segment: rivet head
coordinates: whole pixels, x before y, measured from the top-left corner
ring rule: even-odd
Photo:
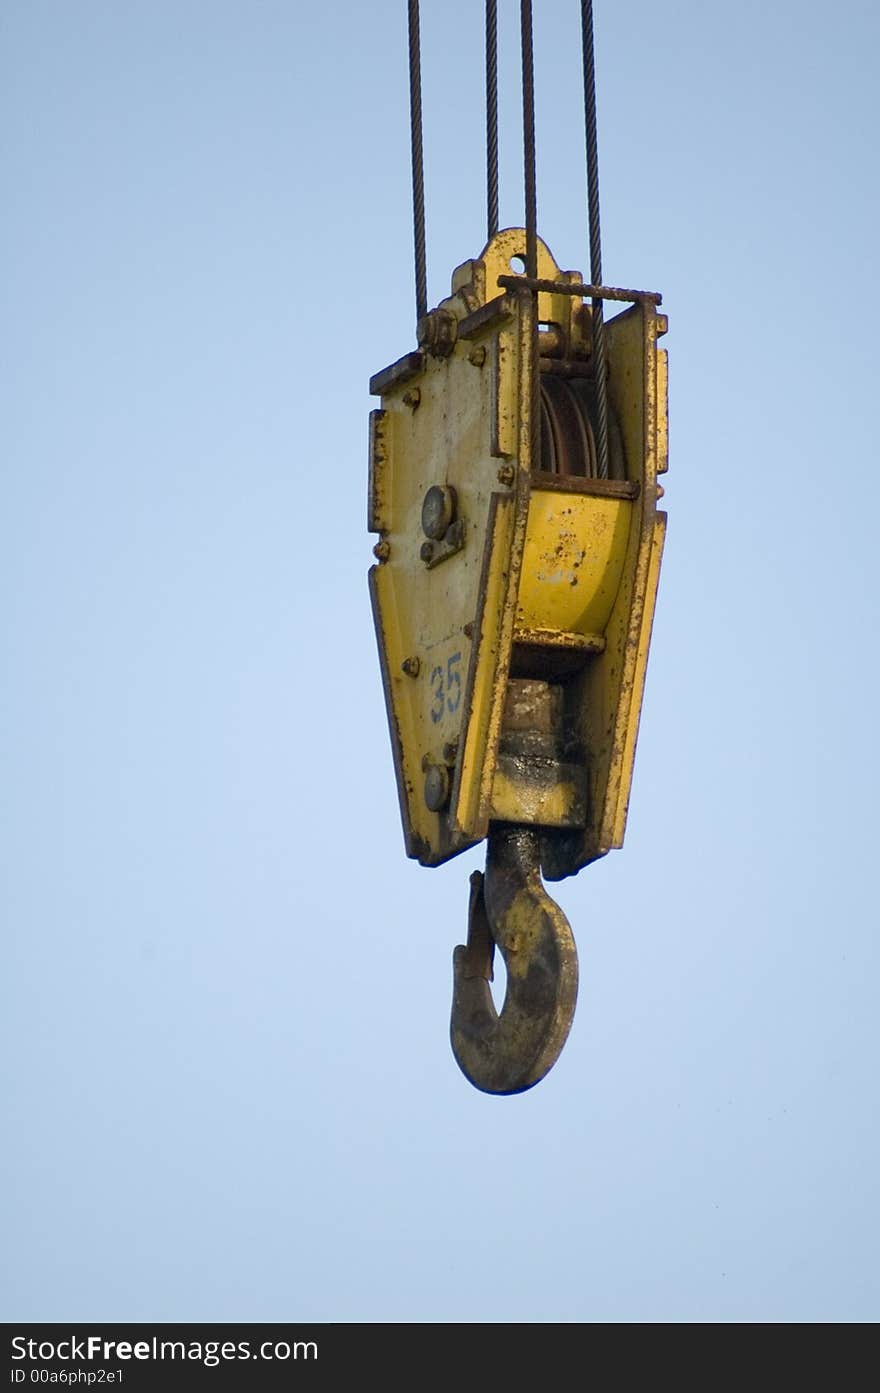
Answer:
[[[468,355],[468,362],[477,367],[483,367],[486,357],[486,350],[485,346],[477,346],[472,349]]]
[[[429,764],[425,774],[424,791],[424,797],[426,805],[431,812],[439,812],[448,804],[450,792],[450,781],[448,769],[444,765]]]
[[[418,656],[412,656],[406,658],[401,665],[402,671],[407,675],[413,678],[418,676],[420,669],[420,660]]]
[[[404,404],[414,410],[419,406],[421,398],[421,392],[417,386],[406,391],[403,395],[402,399]]]
[[[499,467],[497,474],[498,481],[505,486],[510,486],[514,483],[515,473],[514,465],[509,464],[504,464]]]
[[[429,539],[442,540],[455,517],[457,500],[455,489],[450,486],[433,485],[427,490],[422,505],[421,516],[422,530]]]
[[[373,554],[380,563],[386,562],[390,555],[390,544],[385,540],[381,540],[374,545],[373,549]]]
[[[420,548],[420,554],[421,560],[427,563],[433,559],[434,555],[434,543],[430,541],[425,541]]]

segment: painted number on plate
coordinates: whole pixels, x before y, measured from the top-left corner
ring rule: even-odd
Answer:
[[[449,656],[445,666],[437,665],[433,668],[430,679],[433,702],[431,708],[431,719],[434,724],[438,724],[447,712],[453,715],[459,708],[462,694],[461,665],[462,655],[460,651]]]

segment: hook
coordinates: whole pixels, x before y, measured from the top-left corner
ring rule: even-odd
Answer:
[[[555,1063],[569,1034],[577,997],[578,967],[574,938],[566,916],[545,891],[540,877],[540,846],[537,834],[531,828],[501,824],[490,827],[485,876],[475,871],[471,877],[468,942],[454,949],[454,991],[450,1033],[454,1056],[463,1073],[479,1090],[494,1094],[512,1094],[525,1091],[538,1083]],[[489,986],[496,943],[501,950],[507,970],[507,990],[501,1014],[497,1013]]]

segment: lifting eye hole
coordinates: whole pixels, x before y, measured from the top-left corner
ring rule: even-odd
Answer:
[[[509,265],[513,274],[520,275],[525,273],[526,269],[525,261],[523,257],[519,255],[515,255],[510,260]]]

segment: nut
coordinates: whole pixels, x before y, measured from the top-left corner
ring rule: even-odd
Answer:
[[[435,309],[421,318],[417,326],[417,339],[420,347],[425,348],[433,357],[446,358],[454,351],[458,330],[458,322],[455,316],[445,309]]]
[[[447,805],[450,793],[450,781],[448,769],[444,765],[429,764],[425,775],[424,790],[424,797],[426,805],[431,812],[439,812]]]
[[[446,532],[444,540],[450,547],[457,549],[463,545],[464,539],[464,520],[459,518],[450,524]]]

